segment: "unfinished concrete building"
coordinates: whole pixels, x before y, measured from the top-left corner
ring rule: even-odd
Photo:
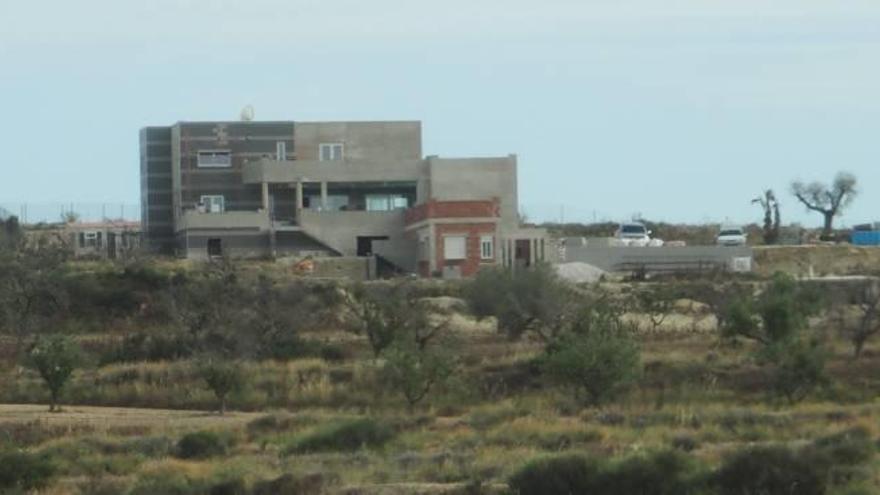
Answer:
[[[422,157],[421,122],[241,122],[180,122],[169,127],[148,127],[141,130],[142,224],[147,246],[154,251],[194,258],[217,256],[246,257],[311,256],[373,257],[392,267],[424,276],[467,277],[484,265],[525,266],[545,258],[545,231],[520,227],[517,198],[517,161],[515,155],[492,158],[458,158]]]

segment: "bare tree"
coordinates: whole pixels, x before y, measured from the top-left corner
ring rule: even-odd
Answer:
[[[780,206],[772,189],[768,189],[764,191],[763,195],[752,200],[751,203],[760,205],[764,211],[763,232],[764,243],[768,245],[777,244],[780,231],[781,220],[780,213]]]
[[[793,182],[791,186],[792,193],[807,209],[823,214],[824,222],[822,234],[823,238],[831,237],[834,217],[839,215],[843,209],[847,207],[853,201],[857,194],[856,184],[857,180],[853,174],[846,172],[838,172],[831,186],[817,182],[806,184],[800,181]]]

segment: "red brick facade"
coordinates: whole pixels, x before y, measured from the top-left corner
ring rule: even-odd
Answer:
[[[489,217],[496,218],[500,216],[500,202],[497,198],[492,200],[454,201],[444,201],[430,200],[427,202],[409,209],[405,213],[405,220],[408,225],[424,220],[434,218],[480,218]]]
[[[480,244],[482,235],[493,235],[493,249],[498,243],[496,236],[496,225],[492,223],[457,223],[455,224],[439,224],[434,227],[434,239],[436,250],[436,265],[441,272],[446,266],[459,266],[461,275],[466,276],[474,275],[479,269],[482,262]],[[446,260],[444,250],[444,239],[445,235],[466,235],[466,257],[462,260]],[[489,264],[494,264],[494,260],[485,260]]]

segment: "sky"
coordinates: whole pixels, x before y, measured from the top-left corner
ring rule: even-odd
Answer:
[[[880,2],[873,0],[543,0],[371,0],[154,0],[0,1],[0,167],[0,205],[15,212],[15,204],[84,203],[136,204],[139,198],[138,129],[148,125],[167,125],[180,120],[236,120],[244,105],[253,105],[257,120],[422,120],[424,154],[444,157],[518,155],[520,208],[532,221],[626,221],[635,216],[671,222],[759,222],[763,213],[749,201],[769,187],[781,198],[783,221],[819,226],[821,217],[807,212],[788,192],[792,179],[830,182],[839,170],[856,174],[861,194],[839,220],[844,226],[880,219]]]

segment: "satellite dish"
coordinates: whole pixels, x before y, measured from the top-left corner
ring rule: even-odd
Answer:
[[[254,118],[254,109],[252,105],[247,105],[241,110],[240,117],[240,121],[251,122]]]

